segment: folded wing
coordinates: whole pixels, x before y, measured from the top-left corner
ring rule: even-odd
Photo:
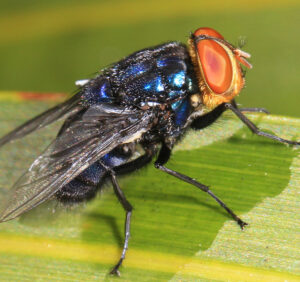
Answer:
[[[36,159],[28,170],[15,184],[10,192],[4,207],[0,209],[0,222],[10,220],[40,204],[51,197],[60,189],[96,161],[98,160],[118,145],[131,142],[134,136],[136,138],[151,127],[152,115],[144,111],[134,111],[118,107],[103,104],[90,107],[84,114],[80,120],[73,123],[47,148],[45,152]]]
[[[67,117],[76,113],[83,109],[80,103],[81,99],[81,94],[79,93],[72,97],[68,100],[48,110],[39,115],[23,124],[17,128],[1,138],[0,139],[0,147],[13,140],[21,138],[36,130],[44,127],[56,121],[63,117]]]

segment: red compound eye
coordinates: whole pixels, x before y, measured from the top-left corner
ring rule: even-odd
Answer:
[[[231,85],[233,72],[231,59],[225,49],[217,42],[212,39],[201,39],[196,43],[197,51],[199,59],[204,76],[206,82],[210,89],[216,94],[221,94],[225,92],[229,89]],[[201,28],[194,31],[194,36],[197,37],[203,35],[223,39],[223,36],[216,31],[210,28]]]
[[[197,29],[194,33],[194,35],[195,37],[199,36],[204,35],[217,38],[224,39],[224,37],[219,33],[215,30],[211,28],[201,28]]]

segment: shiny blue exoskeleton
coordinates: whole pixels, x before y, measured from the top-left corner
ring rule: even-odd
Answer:
[[[175,139],[182,133],[188,117],[191,112],[191,108],[189,100],[189,95],[197,93],[198,88],[186,46],[176,42],[171,42],[152,48],[143,50],[135,53],[118,62],[111,67],[106,69],[97,77],[89,82],[83,89],[83,99],[87,105],[107,103],[117,105],[142,109],[155,109],[164,106],[163,113],[170,116],[166,120],[166,124],[161,124],[157,130],[153,130],[145,134],[144,138],[149,143],[159,141],[160,136],[173,134]],[[123,147],[117,148],[103,157],[100,161],[95,163],[74,179],[58,192],[58,198],[62,200],[70,201],[79,201],[88,199],[93,197],[106,176],[103,165],[112,168],[126,163],[132,156],[132,151],[128,150],[128,146],[124,149]]]
[[[11,194],[0,209],[0,222],[11,220],[56,195],[59,200],[65,202],[77,202],[93,198],[106,179],[110,180],[116,196],[126,213],[122,254],[110,273],[114,275],[120,275],[119,270],[126,255],[130,236],[131,218],[133,207],[127,199],[118,182],[118,175],[132,172],[147,165],[154,157],[155,168],[194,186],[211,196],[239,225],[242,229],[248,224],[240,218],[219,198],[205,185],[186,175],[166,167],[176,143],[184,134],[188,128],[200,130],[211,125],[229,108],[254,133],[280,142],[299,146],[300,142],[284,139],[260,130],[241,112],[244,110],[256,112],[266,111],[259,108],[249,108],[239,109],[234,99],[244,85],[243,73],[239,65],[252,66],[245,60],[251,55],[234,47],[216,31],[210,28],[199,28],[191,35],[188,46],[173,42],[142,50],[131,55],[104,70],[95,78],[86,82],[73,97],[26,122],[0,139],[0,147],[13,140],[21,138],[64,117],[65,121],[57,137],[45,151],[33,163],[14,185]],[[206,106],[212,110],[205,112]],[[227,62],[223,68],[223,60]]]

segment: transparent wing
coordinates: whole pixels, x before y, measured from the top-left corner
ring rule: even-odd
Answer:
[[[68,100],[50,109],[30,120],[20,126],[6,135],[0,138],[0,147],[9,142],[13,140],[21,138],[36,130],[44,127],[63,117],[66,117],[76,113],[82,109],[82,107],[80,104],[81,97],[80,92],[72,97]]]
[[[73,123],[47,148],[45,152],[36,159],[28,170],[14,185],[3,209],[0,210],[0,222],[9,220],[14,218],[38,205],[53,195],[60,189],[96,161],[117,146],[124,143],[132,142],[132,139],[136,138],[149,129],[151,125],[152,115],[143,111],[132,111],[117,107],[103,105],[91,106],[85,113],[80,120]]]

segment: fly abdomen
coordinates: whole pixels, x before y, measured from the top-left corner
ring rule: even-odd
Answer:
[[[56,198],[60,201],[66,203],[74,203],[86,201],[91,199],[95,197],[97,190],[97,186],[95,185],[91,185],[83,181],[82,181],[77,177],[70,182],[61,189],[56,193]]]
[[[85,170],[56,193],[56,197],[59,201],[67,203],[74,203],[78,202],[87,201],[95,197],[96,193],[101,187],[104,183],[107,175],[107,167],[112,169],[117,166],[119,166],[127,162],[132,155],[131,151],[125,152],[123,147],[115,149],[109,153],[105,155],[98,161],[93,164]]]

